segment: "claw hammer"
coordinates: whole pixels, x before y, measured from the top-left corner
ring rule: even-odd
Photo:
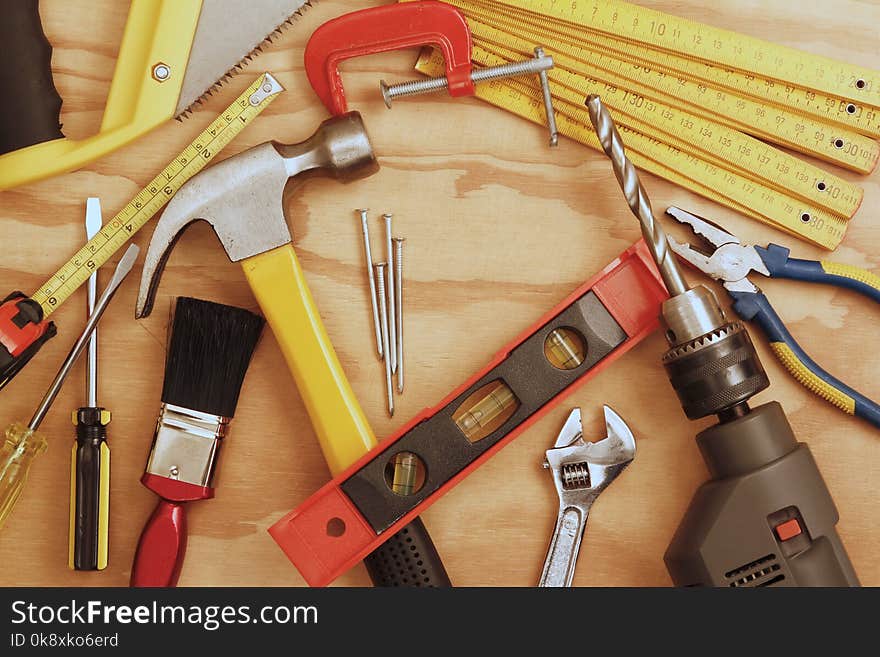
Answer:
[[[190,224],[201,219],[211,225],[232,262],[240,262],[250,286],[276,338],[301,395],[330,470],[339,474],[378,443],[352,390],[326,332],[294,250],[286,216],[287,199],[302,181],[314,176],[324,176],[347,182],[373,175],[379,167],[359,112],[350,112],[324,121],[311,137],[298,144],[263,143],[200,172],[180,189],[159,218],[146,255],[135,317],[146,317],[151,311],[162,272],[176,241]],[[408,537],[421,544],[422,559],[432,567],[438,585],[450,585],[444,569],[423,524],[408,526]],[[380,584],[373,568],[369,568],[375,583]]]

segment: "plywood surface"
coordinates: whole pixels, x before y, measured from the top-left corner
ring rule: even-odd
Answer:
[[[422,408],[434,405],[513,338],[640,236],[604,156],[565,139],[557,150],[547,149],[545,131],[475,100],[433,96],[401,101],[389,112],[378,97],[377,81],[409,79],[414,51],[352,60],[342,67],[350,106],[362,111],[383,168],[377,175],[350,185],[315,180],[301,190],[288,207],[296,250],[341,362],[378,436],[388,436]],[[572,395],[423,515],[455,584],[469,586],[535,584],[556,515],[556,495],[541,460],[572,406],[582,407],[586,434],[602,437],[601,404],[609,403],[629,422],[638,440],[637,460],[600,499],[590,516],[575,585],[669,586],[662,555],[695,489],[708,477],[692,437],[709,422],[686,421],[659,362],[665,340],[657,333]],[[99,400],[115,413],[109,430],[113,452],[110,567],[103,573],[78,573],[67,570],[68,478],[71,410],[83,403],[83,369],[78,367],[42,427],[51,439],[14,514],[0,533],[0,585],[127,585],[137,537],[156,500],[140,483],[161,392],[168,312],[173,296],[185,294],[257,309],[240,267],[229,263],[214,235],[204,224],[191,228],[177,246],[166,270],[153,316],[140,322],[132,319],[140,264],[101,323]],[[288,32],[184,122],[170,121],[146,137],[76,173],[0,193],[1,291],[34,290],[82,244],[85,197],[100,195],[107,217],[119,209],[263,69],[273,71],[288,90],[226,149],[229,155],[266,140],[301,141],[327,116],[303,75],[302,52],[311,30],[334,16],[366,5],[352,0],[321,0]],[[232,433],[224,449],[215,500],[190,505],[190,545],[180,585],[303,585],[303,581],[266,533],[267,527],[318,489],[329,477],[307,417],[273,337],[266,331],[247,378]],[[773,385],[757,401],[780,400],[799,438],[809,443],[840,510],[839,530],[864,585],[880,585],[880,525],[876,511],[880,465],[880,436],[875,429],[832,408],[803,389],[777,364],[760,334],[752,331]],[[880,70],[877,35],[880,3],[855,0],[797,4],[779,0],[643,0],[645,5]],[[68,136],[85,136],[98,128],[128,5],[114,0],[42,0],[43,23],[55,50],[53,65]],[[854,293],[781,281],[761,283],[802,345],[831,371],[870,396],[879,397],[878,308]],[[384,412],[383,371],[374,354],[356,206],[372,208],[374,236],[379,234],[379,212],[395,213],[395,232],[407,238],[405,304],[407,387],[392,420]],[[54,314],[61,333],[0,396],[0,421],[27,420],[84,322],[84,289]],[[751,242],[787,244],[798,257],[822,257],[822,252],[648,175],[643,177],[657,209],[674,203],[714,218]],[[876,178],[842,174],[866,187],[865,201],[833,259],[871,269],[878,267],[880,188]],[[364,586],[370,581],[360,565],[337,583]],[[135,239],[145,249],[152,231],[150,224]]]

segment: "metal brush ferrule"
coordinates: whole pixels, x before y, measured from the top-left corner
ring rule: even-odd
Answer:
[[[163,403],[161,407],[146,469],[147,473],[204,487],[211,487],[219,453],[221,440],[226,436],[231,418],[199,412],[191,409]]]

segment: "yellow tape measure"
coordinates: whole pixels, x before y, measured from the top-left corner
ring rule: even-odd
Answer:
[[[549,74],[555,108],[565,124],[564,134],[595,148],[599,148],[583,103],[589,93],[599,93],[613,113],[639,166],[746,214],[829,249],[835,248],[845,235],[846,223],[862,204],[863,192],[858,186],[755,138],[766,139],[858,172],[871,172],[880,158],[880,145],[863,133],[866,126],[880,132],[880,120],[870,114],[875,110],[862,101],[854,113],[845,111],[840,97],[828,98],[823,111],[809,112],[800,99],[822,97],[813,84],[830,60],[801,53],[804,65],[791,82],[761,84],[773,94],[761,93],[749,88],[760,76],[702,60],[686,46],[676,53],[658,47],[656,41],[640,40],[618,24],[622,16],[635,23],[666,17],[665,25],[687,26],[689,36],[713,37],[723,46],[733,33],[679,19],[622,2],[571,2],[560,8],[558,0],[446,0],[464,12],[474,37],[474,63],[485,67],[531,56],[534,45],[543,45],[557,65]],[[478,87],[478,96],[536,122],[544,123],[540,89],[532,80],[508,80]],[[424,55],[416,67],[432,76],[442,72],[442,60]],[[609,6],[621,9],[614,26],[593,19]],[[776,45],[748,38],[749,52],[775,53]],[[864,68],[857,71],[869,81],[874,79]]]
[[[283,88],[271,74],[265,72],[231,104],[185,149],[121,210],[87,243],[30,297],[42,306],[44,316],[50,315],[97,269],[102,265],[163,207],[184,183],[200,171],[237,135],[276,98]]]
[[[809,76],[799,75],[797,79],[781,82],[761,75],[752,70],[739,70],[710,62],[688,58],[688,54],[668,51],[592,29],[589,22],[590,14],[584,11],[576,12],[582,22],[560,19],[544,13],[547,3],[541,0],[527,2],[531,10],[513,6],[510,0],[469,0],[466,5],[488,7],[495,15],[517,18],[533,25],[539,25],[568,34],[587,44],[593,50],[600,49],[617,59],[646,67],[654,71],[664,71],[679,78],[702,81],[736,93],[795,111],[838,126],[851,129],[865,135],[880,137],[880,110],[870,104],[858,103],[817,90]],[[766,49],[774,51],[780,46],[762,41]],[[813,60],[814,56],[795,50],[803,58]],[[461,5],[453,0],[449,0],[451,4]],[[698,26],[711,30],[710,26]],[[638,10],[643,8],[627,5]],[[877,72],[873,72],[874,77],[880,76]]]
[[[689,190],[828,249],[834,249],[843,238],[846,228],[846,220],[747,177],[739,172],[725,169],[679,148],[640,132],[622,120],[617,122],[631,159],[637,167],[656,174]],[[540,89],[524,81],[511,79],[476,86],[476,96],[542,125],[545,121]],[[560,98],[554,87],[554,104],[560,133],[597,150],[602,150],[592,128],[582,96],[578,95],[568,100]],[[441,54],[433,53],[421,57],[417,65],[418,70],[429,75],[441,75],[445,69]],[[476,45],[473,52],[474,59],[482,66],[492,66],[509,60],[488,54]]]
[[[654,51],[638,54],[640,49],[593,32],[586,40],[582,29],[539,21],[515,12],[495,11],[478,1],[448,0],[466,11],[475,40],[498,40],[483,32],[497,28],[510,39],[515,38],[522,43],[553,44],[545,49],[555,57],[557,66],[608,82],[641,96],[680,106],[690,112],[754,136],[767,139],[801,152],[860,173],[871,173],[880,159],[880,144],[853,128],[829,124],[828,112],[822,117],[802,113],[796,102],[780,104],[731,90],[714,80],[696,77],[702,64],[678,58],[698,70],[681,72],[685,65],[679,63],[676,69],[662,67],[660,63],[669,58],[667,54]],[[880,123],[874,127],[880,136]]]
[[[880,107],[880,72],[851,65],[738,33],[699,23],[617,0],[502,0],[502,3],[561,20],[571,22],[661,50],[685,55],[690,58],[718,64],[728,68],[781,81],[804,81],[809,88],[865,106]]]
[[[571,72],[571,66],[578,67],[578,63],[563,55],[558,55],[554,55],[557,67],[548,72],[550,79],[561,84],[552,91],[554,95],[575,105],[582,104],[585,97],[594,93],[602,95],[604,103],[613,110],[618,120],[646,135],[693,153],[719,167],[737,171],[757,181],[763,181],[780,191],[847,219],[851,218],[862,202],[863,191],[855,185],[732,128],[697,116],[674,105],[647,98],[619,85],[617,80],[612,79],[599,82],[588,69],[585,75]],[[533,49],[528,43],[472,21],[473,35],[487,38],[492,47],[482,47],[483,39],[476,41],[482,49],[508,60],[524,57]],[[516,45],[516,51],[507,50],[502,44],[504,40]],[[821,188],[816,184],[823,181]]]

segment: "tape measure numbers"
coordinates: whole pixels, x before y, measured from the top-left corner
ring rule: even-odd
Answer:
[[[686,105],[687,111],[751,135],[764,138],[834,164],[865,174],[872,172],[880,159],[880,143],[849,128],[828,129],[827,121],[736,92],[732,92],[712,82],[690,79],[679,72],[667,72],[657,66],[657,61],[646,61],[630,56],[625,60],[619,52],[609,53],[597,46],[596,34],[585,40],[582,31],[558,25],[551,26],[530,24],[519,17],[493,11],[476,2],[448,0],[468,13],[468,21],[476,41],[486,40],[512,47],[516,41],[516,51],[522,55],[522,48],[531,43],[552,43],[544,49],[554,57],[557,66],[590,77],[598,78],[639,95],[672,105]]]
[[[864,190],[843,178],[759,140],[771,141],[860,173],[872,172],[880,158],[880,145],[863,132],[880,133],[880,112],[866,101],[865,89],[880,74],[696,23],[616,0],[566,2],[564,8],[558,0],[447,0],[463,12],[474,36],[473,61],[480,66],[496,65],[530,56],[535,45],[543,45],[557,65],[548,73],[555,105],[565,124],[564,135],[599,149],[584,103],[585,96],[597,92],[614,114],[638,165],[691,190],[828,249],[834,249],[844,237],[847,223],[861,205]],[[533,81],[508,80],[478,87],[478,96],[536,122],[544,123],[540,89]],[[744,72],[741,58],[738,69],[723,58],[708,58],[681,41],[687,37],[696,42],[712,38],[714,50],[724,50],[731,43],[743,41],[742,53],[752,53],[760,62],[772,56],[783,63]],[[866,83],[847,92],[845,83],[822,84],[831,69],[864,76]],[[442,59],[425,54],[416,67],[425,74],[442,74]],[[646,21],[665,34],[653,39],[644,33]],[[793,67],[785,64],[795,52],[800,60]],[[666,29],[675,31],[674,38],[665,38]]]
[[[861,188],[808,163],[736,130],[697,116],[678,107],[643,96],[619,85],[617,79],[601,80],[573,72],[568,68],[572,61],[564,55],[559,55],[556,67],[548,72],[550,79],[561,84],[553,88],[553,95],[577,105],[582,104],[585,97],[593,93],[601,94],[604,103],[614,111],[620,122],[637,121],[638,125],[629,125],[640,132],[692,153],[721,167],[736,169],[745,176],[766,183],[784,193],[790,194],[847,219],[851,218],[861,204],[863,193]],[[516,44],[517,51],[509,50],[499,44],[505,34],[473,22],[474,35],[492,36],[492,46],[486,49],[481,38],[478,47],[509,61],[526,56],[533,49],[527,43],[507,36],[508,41]],[[817,181],[825,181],[820,190]],[[836,193],[828,193],[832,187]]]
[[[756,219],[829,249],[835,248],[842,240],[846,227],[845,220],[733,171],[728,171],[681,149],[635,130],[624,122],[617,122],[629,153],[636,166]],[[510,79],[476,86],[477,97],[540,124],[545,123],[540,88],[523,81]],[[590,123],[583,96],[575,95],[572,102],[558,98],[554,87],[554,102],[559,130],[562,134],[597,150],[602,150]],[[419,58],[416,68],[427,75],[441,75],[445,69],[442,56],[435,52]],[[489,54],[476,45],[473,50],[473,58],[480,66],[490,66],[509,60]]]
[[[231,104],[185,149],[122,209],[83,247],[32,295],[32,299],[39,303],[46,318],[56,309],[82,284],[162,208],[187,180],[203,169],[217,154],[277,97],[283,88],[270,73],[264,73]]]
[[[872,137],[880,137],[880,111],[877,107],[827,94],[810,86],[810,80],[801,76],[797,79],[783,82],[759,75],[754,71],[741,71],[709,62],[691,59],[685,54],[663,50],[591,29],[589,23],[580,23],[556,19],[539,12],[540,2],[529,2],[535,11],[517,8],[500,0],[448,0],[468,13],[479,8],[501,18],[514,18],[527,24],[558,32],[572,37],[592,50],[602,51],[613,58],[670,74],[674,77],[714,84],[721,88],[806,115]],[[775,44],[763,42],[771,50],[777,48]],[[798,52],[804,57],[813,57],[807,53]]]
[[[717,64],[779,81],[807,81],[810,88],[866,106],[880,107],[880,73],[738,33],[695,22],[658,11],[616,0],[501,0],[505,4],[576,24],[662,50]]]

